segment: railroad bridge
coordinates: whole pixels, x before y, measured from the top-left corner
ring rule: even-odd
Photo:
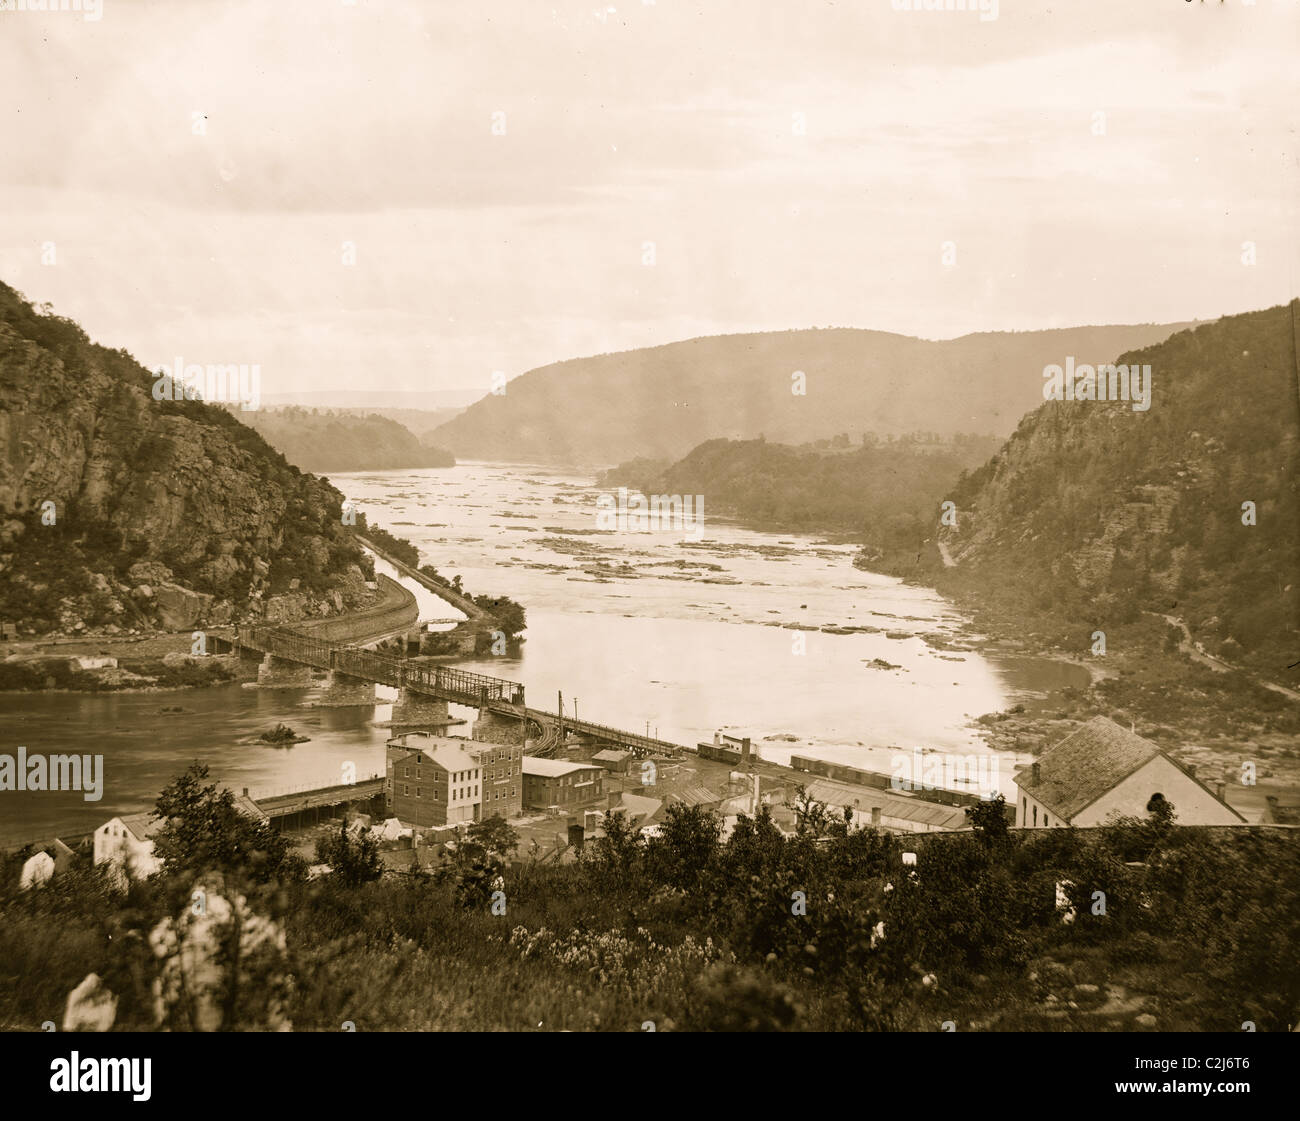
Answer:
[[[382,653],[277,626],[256,625],[238,628],[236,643],[241,653],[250,652],[266,657],[264,683],[309,686],[312,668],[330,674],[325,696],[327,704],[373,704],[375,683],[399,690],[393,714],[394,727],[452,723],[446,707],[449,702],[480,710],[474,727],[475,739],[525,744],[530,755],[552,756],[573,736],[577,742],[616,745],[641,756],[681,753],[683,746],[660,739],[527,706],[522,683],[461,669]]]

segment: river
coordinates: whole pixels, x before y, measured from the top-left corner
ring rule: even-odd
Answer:
[[[702,532],[601,532],[592,477],[548,468],[466,462],[449,469],[356,473],[331,479],[372,521],[419,545],[423,560],[476,594],[507,595],[527,607],[527,639],[516,652],[456,662],[466,668],[525,682],[529,704],[553,709],[561,691],[566,713],[685,744],[711,739],[719,728],[751,737],[764,758],[783,763],[796,753],[888,771],[897,754],[919,748],[962,754],[987,752],[970,721],[1028,694],[1088,680],[1086,669],[1042,659],[998,659],[971,649],[945,650],[933,642],[972,645],[953,606],[933,592],[852,567],[853,548],[814,536],[754,531],[711,516],[706,497]],[[223,688],[142,694],[0,694],[0,752],[103,754],[106,774],[102,800],[88,803],[76,792],[0,793],[0,842],[89,830],[118,813],[148,808],[162,785],[198,757],[219,781],[255,793],[336,782],[348,762],[360,777],[382,771],[389,703],[362,709],[308,708],[320,691]],[[247,742],[278,721],[309,735],[311,741],[283,750]],[[1016,757],[999,757],[998,784],[1011,797]],[[440,620],[458,617],[455,609],[431,602],[421,588],[421,608]],[[864,628],[855,633],[827,633],[822,627]]]

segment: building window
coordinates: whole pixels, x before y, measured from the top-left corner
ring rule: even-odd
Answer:
[[[422,797],[422,788],[419,786],[417,786],[417,791],[416,798]]]
[[[1033,825],[1037,827],[1038,821],[1037,822],[1038,815],[1038,810],[1036,805],[1033,809]]]
[[[404,777],[409,779],[410,771],[409,766],[404,768]]]
[[[403,786],[403,796],[409,796],[409,787],[406,783]]]

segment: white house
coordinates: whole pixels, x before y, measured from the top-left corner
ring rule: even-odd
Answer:
[[[113,818],[95,830],[93,841],[94,865],[111,863],[132,880],[145,878],[157,871],[162,863],[155,855],[152,836],[162,824],[147,811]]]
[[[1213,791],[1196,778],[1194,769],[1178,764],[1156,745],[1104,717],[1096,717],[1044,753],[1035,763],[1017,773],[1016,825],[1024,828],[1101,825],[1112,813],[1145,818],[1161,800],[1172,805],[1179,825],[1236,825],[1246,820],[1223,800],[1222,786]]]

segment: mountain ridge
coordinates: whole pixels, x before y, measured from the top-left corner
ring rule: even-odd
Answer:
[[[678,459],[708,438],[765,439],[797,446],[844,433],[855,439],[865,432],[900,435],[917,431],[1005,435],[1041,400],[1042,368],[1072,353],[1092,362],[1111,361],[1118,353],[1167,338],[1183,324],[1056,328],[1034,332],[982,332],[944,341],[860,328],[821,328],[708,336],[585,358],[567,359],[526,372],[433,431],[429,440],[461,457],[609,465],[635,457]]]

